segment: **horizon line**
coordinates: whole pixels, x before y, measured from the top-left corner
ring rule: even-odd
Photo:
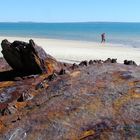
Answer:
[[[40,21],[42,22],[34,21],[0,21],[0,23],[140,23],[140,20],[139,22],[135,21],[68,21],[64,22],[66,21],[62,22],[44,22]]]

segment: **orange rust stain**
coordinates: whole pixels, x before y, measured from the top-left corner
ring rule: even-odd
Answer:
[[[6,87],[13,86],[15,83],[11,81],[8,81],[4,82],[0,82],[0,88],[5,88]]]
[[[54,69],[53,70],[53,65],[52,64],[48,64],[48,73],[53,73]]]
[[[80,75],[80,71],[74,71],[76,72],[72,72],[70,75],[70,76],[75,77],[79,76]]]
[[[36,96],[41,93],[42,89],[37,90],[35,92],[35,90],[30,94],[33,95],[33,97]],[[47,86],[46,84],[45,88]]]
[[[101,101],[99,100],[101,99],[97,99],[95,98],[93,102],[90,102],[90,104],[86,104],[84,108],[89,111],[91,112],[95,112],[99,110],[100,110],[100,109],[103,105]],[[97,102],[96,103],[96,104],[93,103]]]
[[[37,95],[41,92],[37,91],[34,91],[30,93],[32,94],[30,95],[35,96]]]
[[[136,86],[138,83],[140,86],[140,81],[132,81],[127,84],[130,86]]]
[[[122,79],[121,72],[119,70],[118,72],[114,72],[111,77],[112,77],[112,81],[116,84],[114,85],[120,84],[125,82],[123,81],[127,82],[127,80],[123,78]]]
[[[134,86],[136,84],[133,82],[129,82],[128,85],[130,86]]]
[[[0,123],[0,133],[4,127],[3,123],[2,122],[1,120]]]
[[[105,82],[101,80],[96,80],[96,87],[101,88],[102,88],[106,87]]]
[[[110,131],[105,132],[107,131],[103,132],[102,132],[100,136],[100,140],[109,140],[110,139],[108,135],[108,134]]]
[[[47,66],[47,73],[50,74],[54,72],[55,64],[54,63],[50,63],[49,59],[48,61],[45,61],[45,65]]]
[[[65,135],[65,139],[68,140],[80,140],[80,135],[77,129],[74,128],[69,130],[68,134]],[[81,136],[83,136],[82,134]]]
[[[110,77],[112,77],[112,81],[115,85],[119,84],[120,86],[121,82],[123,85],[124,81],[126,84],[127,80],[122,78],[119,73],[118,74],[114,74]]]
[[[38,77],[41,79],[43,79],[47,77],[49,75],[47,74],[43,74]]]
[[[54,109],[55,110],[50,110],[47,115],[48,115],[48,117],[51,121],[51,119],[63,117],[65,115],[65,111],[64,113],[63,111]]]
[[[120,111],[118,110],[126,103],[130,100],[138,98],[140,98],[140,94],[132,93],[134,92],[130,91],[129,92],[127,95],[120,98],[115,101],[113,105],[116,111]]]
[[[90,136],[92,136],[96,133],[95,132],[94,130],[87,130],[89,131],[85,131],[82,135],[79,140],[82,140]]]
[[[134,93],[133,98],[140,98],[140,94],[135,94]]]
[[[32,86],[36,86],[38,83],[43,81],[44,79],[44,78],[48,77],[48,74],[43,74],[41,75],[34,80],[32,84]]]
[[[16,106],[17,109],[23,108],[28,104],[25,102],[16,102],[15,106]]]
[[[50,85],[46,84],[45,83],[44,88],[48,88],[49,86]]]
[[[129,90],[129,94],[134,94],[132,95],[136,94],[137,96],[137,98],[140,94],[138,94],[137,90],[136,92],[137,88],[132,88]]]
[[[40,66],[41,66],[41,64],[40,60],[37,55],[34,55],[36,63]]]
[[[1,117],[0,122],[0,134],[3,134],[7,127],[4,122],[4,119],[7,117]]]

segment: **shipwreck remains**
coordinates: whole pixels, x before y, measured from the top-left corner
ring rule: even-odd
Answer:
[[[47,67],[47,72],[39,74],[21,77],[16,77],[16,80],[12,81],[0,81],[0,140],[139,140],[140,138],[140,66],[124,64],[119,64],[116,59],[98,60],[83,61],[78,64],[64,64],[57,61],[51,57],[47,57],[44,62]],[[0,71],[9,70],[5,61],[1,59]]]
[[[56,61],[56,59],[51,56],[44,51],[40,46],[36,45],[32,39],[28,41],[30,42],[29,43],[21,41],[15,41],[12,43],[11,43],[6,39],[4,40],[3,40],[1,44],[2,48],[2,52],[3,56],[9,65],[12,69],[9,71],[3,71],[3,73],[0,73],[0,82],[2,78],[3,79],[10,79],[14,77],[30,75],[34,74],[49,73],[58,69],[59,69],[59,67],[60,63]]]

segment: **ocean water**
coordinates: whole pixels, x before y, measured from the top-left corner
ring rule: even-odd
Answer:
[[[106,42],[110,43],[114,43],[126,45],[132,47],[140,48],[140,23],[125,23],[105,22],[97,22],[77,23],[28,23],[21,22],[17,23],[0,23],[0,36],[11,36],[30,37],[48,38],[59,39],[76,40],[89,41],[100,42],[101,40],[101,35],[102,33],[106,33]]]

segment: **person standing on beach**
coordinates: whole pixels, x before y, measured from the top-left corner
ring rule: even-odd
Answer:
[[[101,43],[105,43],[106,39],[105,41],[105,33],[102,33],[101,36]]]

